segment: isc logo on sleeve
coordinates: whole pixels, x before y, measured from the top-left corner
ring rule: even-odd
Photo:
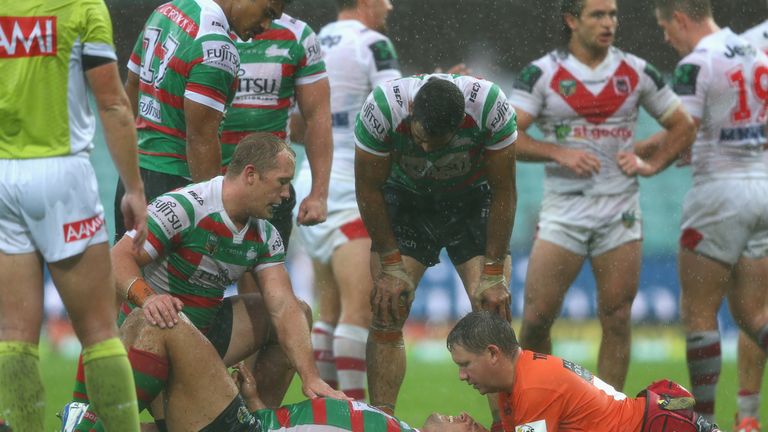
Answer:
[[[34,17],[6,17],[0,17],[0,58],[10,58],[44,56],[55,56],[57,49],[56,16]]]
[[[537,421],[531,422],[521,425],[515,426],[515,432],[547,432],[546,421],[544,420],[539,420]]]

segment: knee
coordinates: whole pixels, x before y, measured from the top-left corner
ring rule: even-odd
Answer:
[[[552,327],[557,316],[552,316],[547,314],[527,311],[524,315],[523,320],[523,324],[521,329],[521,333],[526,333],[530,335],[539,335],[548,334]]]
[[[626,333],[630,327],[631,317],[632,299],[626,299],[619,303],[601,306],[598,310],[598,317],[604,332],[609,331],[615,333]]]

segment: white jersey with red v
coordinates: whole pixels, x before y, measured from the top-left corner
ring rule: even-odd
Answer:
[[[517,77],[511,101],[515,108],[537,117],[536,123],[544,135],[544,140],[571,148],[585,149],[595,154],[601,161],[600,173],[588,178],[576,178],[572,172],[554,163],[548,163],[546,167],[547,177],[545,187],[555,193],[582,193],[590,195],[601,195],[623,193],[638,188],[636,179],[623,175],[616,161],[616,154],[621,151],[631,151],[634,140],[634,130],[640,107],[645,108],[654,118],[659,119],[676,107],[679,101],[655,68],[644,60],[615,48],[611,48],[603,62],[594,68],[587,67],[568,52],[554,51],[528,65]]]

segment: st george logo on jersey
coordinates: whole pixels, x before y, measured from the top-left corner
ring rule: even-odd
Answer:
[[[631,85],[629,77],[625,76],[615,76],[613,79],[613,83],[616,94],[623,95],[628,95],[631,91]]]
[[[559,93],[564,97],[569,97],[575,94],[576,90],[576,80],[561,80],[558,87],[559,89]]]

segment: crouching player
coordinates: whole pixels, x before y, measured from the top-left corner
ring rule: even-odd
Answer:
[[[453,360],[459,367],[459,377],[483,394],[498,392],[498,400],[504,431],[550,432],[555,431],[626,432],[717,432],[718,428],[693,411],[694,401],[692,395],[684,388],[667,380],[657,381],[638,394],[637,398],[630,398],[615,389],[582,367],[564,359],[521,349],[514,332],[508,322],[496,315],[488,312],[472,312],[459,321],[448,336],[447,345]]]
[[[326,432],[359,431],[366,432],[419,431],[403,422],[363,402],[325,398],[316,398],[274,409],[266,409],[258,394],[254,378],[246,368],[239,368],[234,377],[240,388],[228,377],[226,368],[211,342],[180,312],[178,324],[171,328],[163,329],[149,323],[139,310],[131,313],[121,328],[121,337],[132,361],[136,381],[145,383],[143,391],[157,394],[163,389],[167,395],[166,423],[169,431],[235,432],[286,431]],[[425,421],[422,432],[457,432],[484,431],[482,427],[466,414],[454,417],[434,414]],[[87,405],[72,403],[65,408],[62,431],[71,432],[86,411]],[[96,430],[100,430],[98,420],[94,416]]]

